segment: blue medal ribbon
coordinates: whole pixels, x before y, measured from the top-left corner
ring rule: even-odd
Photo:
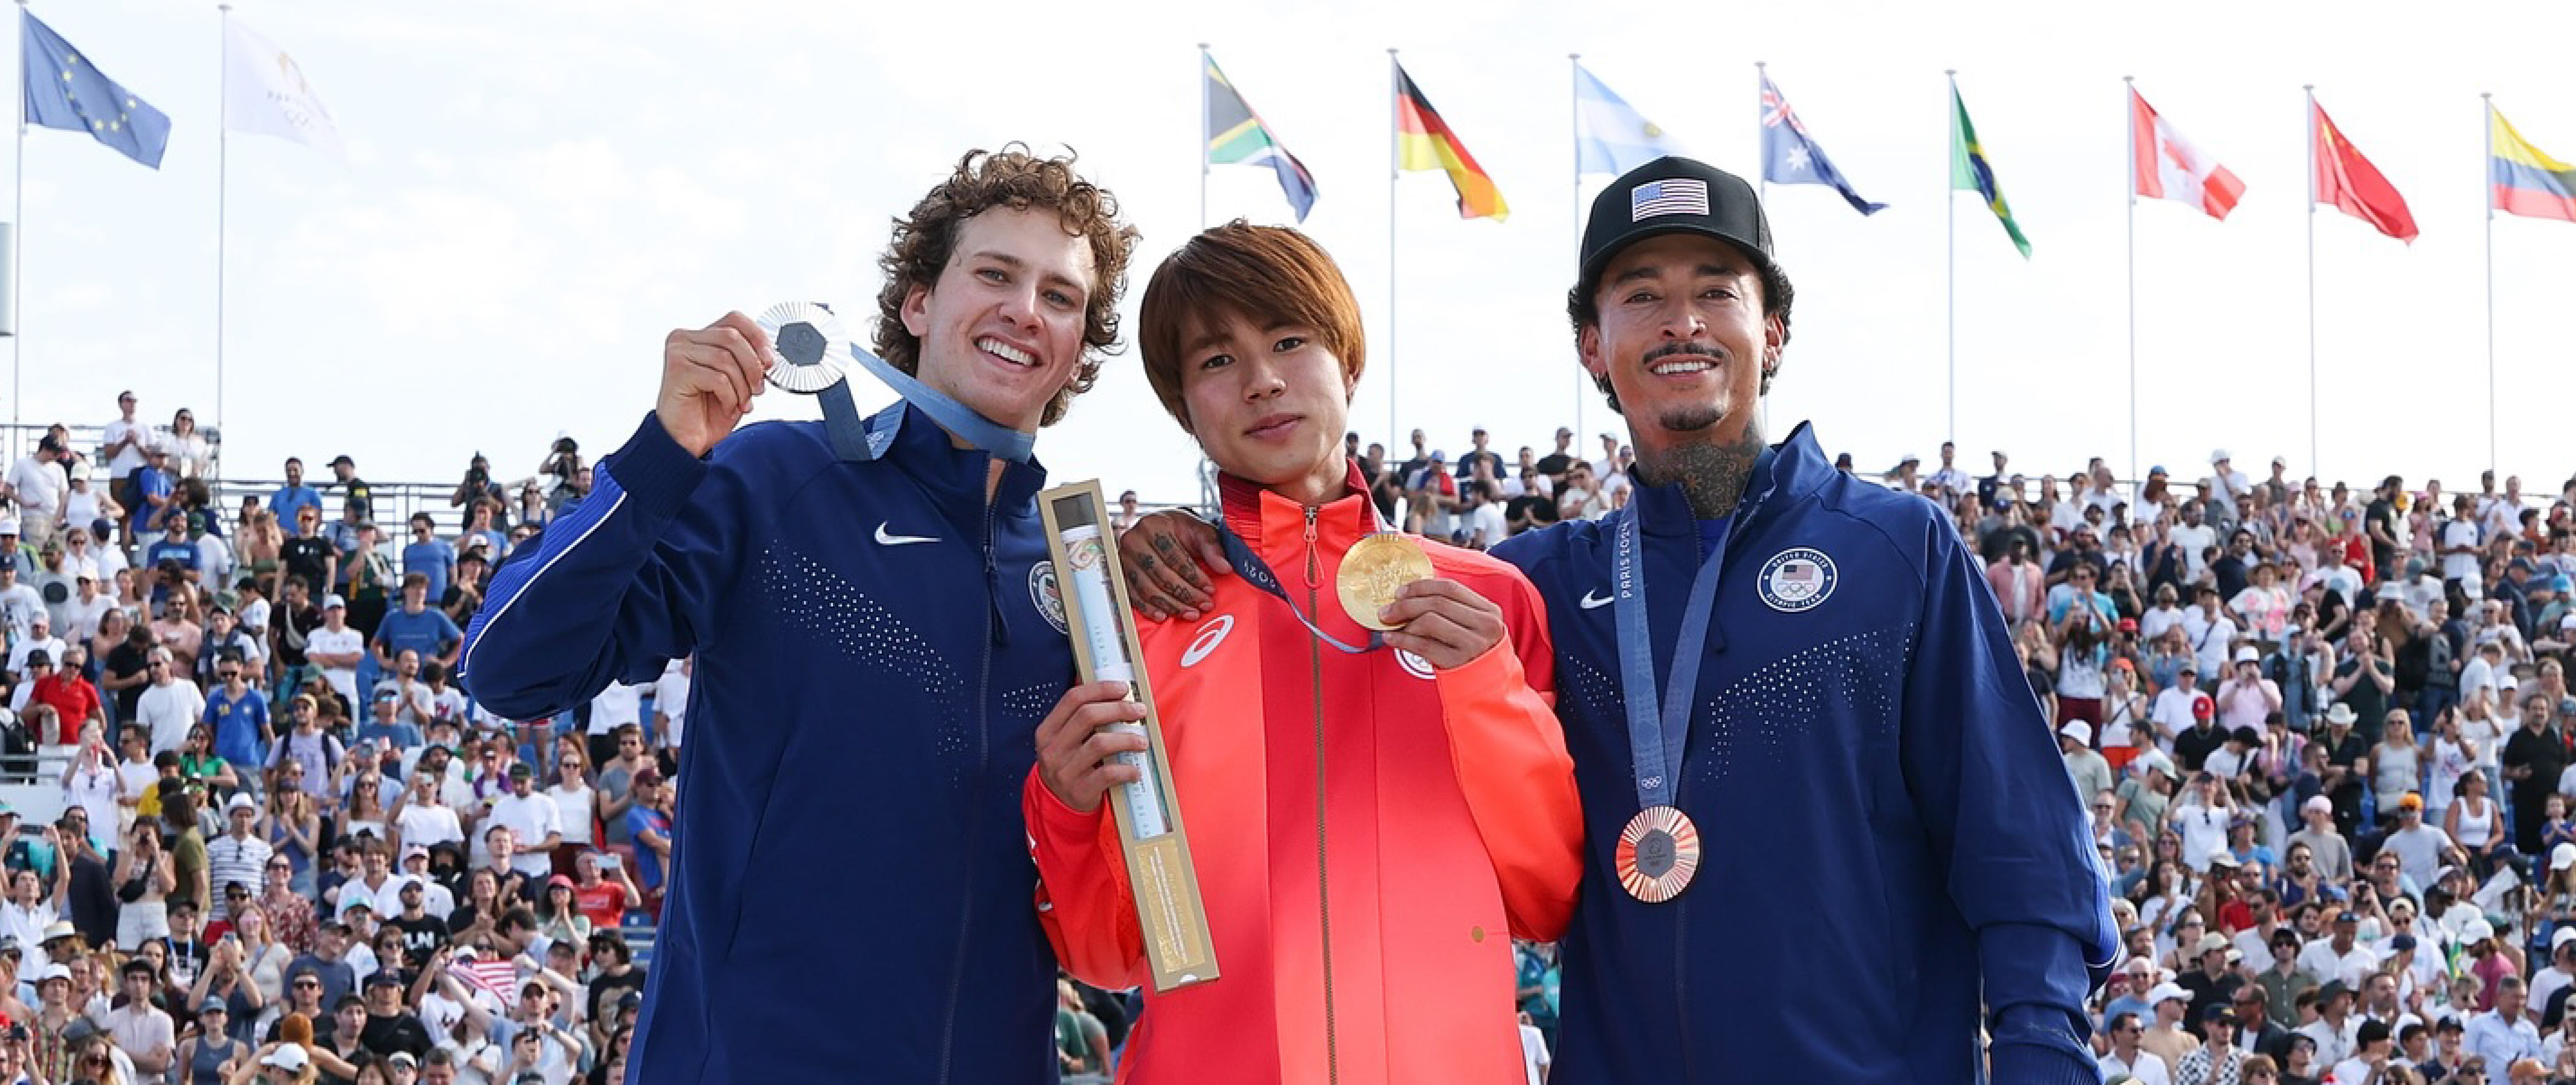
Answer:
[[[1027,463],[1033,455],[1035,434],[996,424],[954,398],[927,385],[852,342],[842,344],[857,363],[955,437],[998,458],[1017,463]],[[858,417],[849,399],[849,383],[845,380],[822,393],[827,415],[834,413],[833,399],[840,399],[852,418]]]
[[[1220,521],[1216,526],[1221,547],[1238,576],[1286,604],[1297,620],[1324,644],[1346,654],[1362,654],[1384,647],[1383,634],[1372,630],[1364,645],[1351,646],[1323,630],[1303,612],[1284,590],[1274,570],[1229,527]]]
[[[1221,510],[1215,525],[1221,547],[1238,576],[1286,604],[1298,621],[1323,643],[1346,654],[1361,654],[1385,647],[1383,633],[1372,630],[1363,646],[1351,646],[1321,629],[1300,610],[1283,588],[1274,570],[1225,522]],[[1393,533],[1363,492],[1361,501],[1369,516],[1373,534]]]
[[[765,310],[759,320],[774,336],[772,346],[783,368],[770,374],[771,382],[791,391],[815,393],[822,401],[828,435],[838,457],[847,460],[870,459],[864,418],[855,407],[846,370],[830,357],[835,350],[843,353],[957,439],[1010,463],[1027,463],[1033,455],[1035,435],[995,423],[954,398],[927,385],[851,341],[838,338],[839,324],[830,306],[820,303],[787,303]]]
[[[1640,502],[1615,511],[1614,608],[1635,787],[1642,809],[1674,805],[1699,668],[1707,653],[1707,632],[1713,616],[1716,588],[1735,528],[1769,492],[1767,485],[1762,493],[1740,505],[1721,530],[1693,578],[1663,697],[1657,698],[1646,591],[1646,573],[1639,543]],[[1767,449],[1756,462],[1753,478],[1766,480],[1774,457]]]

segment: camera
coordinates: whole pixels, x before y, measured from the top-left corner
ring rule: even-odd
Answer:
[[[556,453],[573,453],[578,451],[577,441],[569,437],[556,438],[551,449]]]

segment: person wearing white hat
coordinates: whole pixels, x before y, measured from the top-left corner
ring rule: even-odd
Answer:
[[[2304,844],[2309,848],[2315,870],[2322,881],[2333,883],[2349,882],[2353,875],[2350,846],[2336,829],[2333,821],[2334,809],[2332,801],[2323,795],[2310,797],[2301,805],[2300,812],[2305,827],[2288,838],[2285,848]]]
[[[306,634],[306,657],[312,664],[321,668],[325,680],[338,695],[353,706],[359,704],[356,683],[358,666],[365,652],[365,634],[348,625],[348,608],[345,598],[337,593],[326,595],[321,604],[323,625]]]
[[[317,1076],[311,1057],[303,1046],[292,1042],[279,1042],[262,1046],[254,1063],[235,1071],[230,1081],[232,1085],[309,1085]]]
[[[2091,748],[2092,729],[2084,720],[2069,720],[2059,730],[2062,758],[2079,796],[2088,800],[2114,788],[2113,773],[2103,755]]]
[[[2239,496],[2251,494],[2251,483],[2244,473],[2233,469],[2230,454],[2225,448],[2213,450],[2211,457],[2211,473],[2212,497],[2232,507]]]
[[[2232,655],[2230,668],[2221,681],[2216,697],[2218,724],[2229,731],[2251,730],[2260,735],[2270,714],[2283,710],[2284,698],[2278,683],[2264,676],[2261,670],[2261,653],[2251,644],[2239,646]]]
[[[2200,1044],[2200,1039],[2183,1027],[2192,998],[2191,992],[2176,982],[2168,980],[2151,989],[2146,997],[2153,1011],[2153,1020],[2139,1041],[2140,1047],[2160,1057],[2169,1068],[2178,1063],[2184,1055]]]
[[[2551,934],[2548,965],[2535,971],[2530,980],[2529,1003],[2546,1008],[2558,992],[2576,984],[2576,947],[2576,926],[2561,925]],[[2569,862],[2576,862],[2576,855],[2570,855]],[[2547,1052],[2554,1059],[2555,1049]],[[2553,864],[2558,857],[2553,853]],[[2559,847],[2576,847],[2563,844]]]

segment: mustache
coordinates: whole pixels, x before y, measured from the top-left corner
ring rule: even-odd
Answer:
[[[1650,349],[1640,359],[1641,364],[1650,365],[1659,360],[1679,355],[1695,355],[1709,357],[1725,363],[1732,360],[1726,349],[1714,342],[1691,340],[1685,340],[1666,343]]]

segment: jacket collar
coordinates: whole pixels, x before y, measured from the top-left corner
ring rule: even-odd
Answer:
[[[979,449],[956,447],[949,433],[925,414],[901,399],[864,421],[865,461],[889,460],[920,482],[945,504],[964,500],[979,510],[985,505],[984,492],[991,455]],[[1031,506],[1046,477],[1044,465],[1033,457],[1027,464],[1009,463],[990,504],[1006,512]]]
[[[1217,477],[1224,524],[1258,550],[1293,549],[1304,545],[1305,511],[1301,505],[1257,483],[1220,471]],[[1334,548],[1380,529],[1367,481],[1355,462],[1346,459],[1346,494],[1322,505],[1316,519],[1319,540],[1341,540]]]

